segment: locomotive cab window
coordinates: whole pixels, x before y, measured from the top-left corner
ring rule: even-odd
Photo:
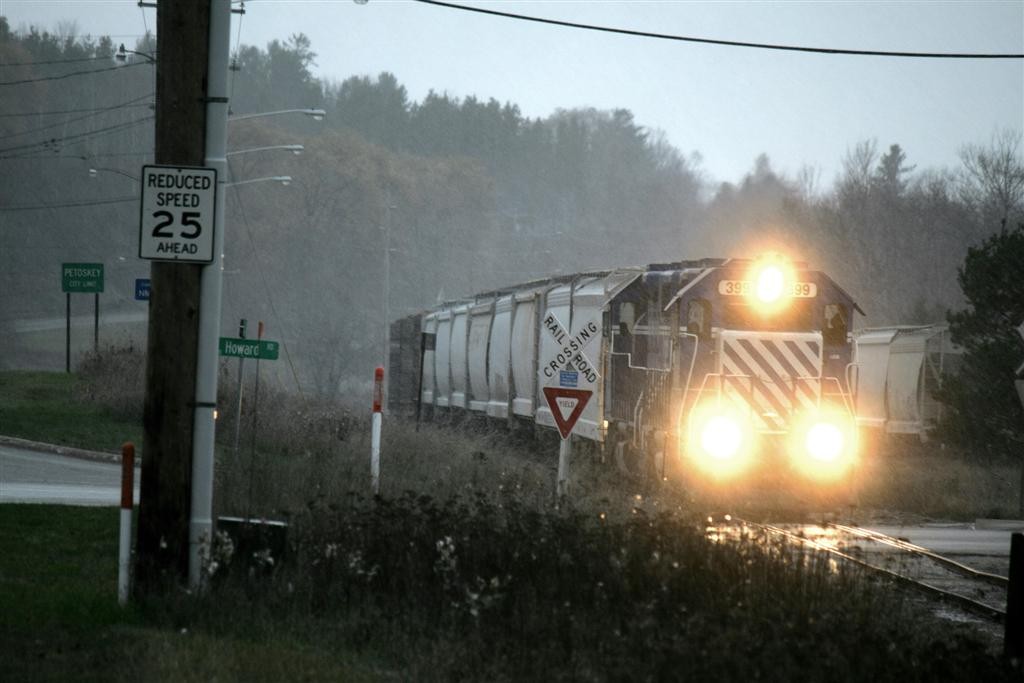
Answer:
[[[710,337],[711,318],[711,306],[710,302],[704,299],[696,299],[688,302],[687,308],[686,325],[686,329],[687,333],[695,335],[702,339],[706,339]]]
[[[619,331],[621,335],[626,336],[632,335],[636,323],[635,312],[635,308],[633,303],[626,302],[619,305],[618,323],[619,327]]]
[[[848,325],[849,316],[848,311],[844,304],[826,304],[824,308],[824,318],[822,330],[823,340],[826,345],[835,346],[843,345],[847,343]]]

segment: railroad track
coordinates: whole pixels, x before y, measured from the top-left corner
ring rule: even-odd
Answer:
[[[721,536],[745,527],[826,553],[836,559],[854,564],[943,602],[990,621],[1001,623],[1005,620],[1008,578],[974,569],[954,560],[898,538],[858,527],[831,523],[820,525],[801,525],[791,528],[754,522],[726,515],[726,525],[708,526],[708,533]]]

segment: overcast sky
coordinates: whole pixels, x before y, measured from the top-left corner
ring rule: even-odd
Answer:
[[[1024,59],[932,59],[825,55],[694,44],[594,32],[500,18],[402,0],[372,0],[362,6],[348,0],[248,0],[245,15],[233,17],[232,41],[262,47],[300,32],[309,36],[317,56],[316,75],[338,81],[354,74],[394,73],[415,100],[432,90],[516,103],[528,117],[545,116],[562,107],[629,108],[640,125],[665,131],[669,141],[685,153],[700,152],[708,179],[737,181],[751,169],[756,156],[766,152],[776,169],[794,176],[804,164],[818,169],[823,185],[833,181],[845,152],[859,141],[875,137],[881,149],[898,142],[918,168],[956,166],[958,149],[965,143],[986,143],[997,129],[1024,127]],[[737,41],[863,50],[1001,53],[1024,53],[1024,1],[993,2],[743,2],[534,0],[466,4],[540,17],[650,32]],[[0,12],[16,31],[34,26],[53,31],[60,22],[73,21],[79,34],[108,35],[127,44],[156,26],[156,9],[139,9],[136,0],[0,0]]]

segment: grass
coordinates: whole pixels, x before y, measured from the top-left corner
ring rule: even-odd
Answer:
[[[307,644],[266,637],[256,639],[234,627],[224,633],[190,629],[188,622],[176,620],[177,609],[188,600],[176,595],[150,604],[120,608],[116,602],[118,510],[111,508],[78,508],[53,506],[1,505],[0,510],[0,681],[124,681],[292,680],[294,672],[305,672],[313,680],[366,680],[358,665]]]
[[[737,545],[706,538],[700,512],[721,504],[780,515],[794,503],[774,490],[785,478],[767,477],[753,487],[707,489],[626,479],[595,453],[578,448],[573,460],[571,504],[556,507],[552,498],[557,450],[550,444],[477,424],[415,426],[392,417],[385,428],[382,496],[369,497],[369,421],[338,406],[262,392],[260,416],[245,410],[243,447],[218,453],[215,513],[280,517],[289,520],[288,549],[265,562],[264,546],[238,546],[203,596],[169,593],[122,610],[115,607],[116,513],[112,510],[0,505],[0,680],[609,680],[1011,680],[1011,671],[966,629],[938,621],[902,593],[819,557],[750,535]],[[941,467],[920,453],[864,463],[855,495],[876,508],[975,514],[1011,499],[1007,490],[992,497],[993,468],[951,457]],[[0,373],[0,433],[6,430],[6,415],[30,413],[37,401],[68,422],[88,422],[95,413],[112,425],[133,422],[118,415],[135,404],[110,402],[129,391],[102,392],[103,387],[136,385],[130,358],[114,354],[85,365],[80,377]],[[52,440],[57,419],[28,422],[29,438]],[[79,414],[71,397],[85,397],[106,407]],[[233,432],[229,420],[218,427],[222,439]]]
[[[113,509],[77,509],[46,506],[0,505],[0,648],[0,679],[12,681],[31,680],[85,680],[92,671],[96,679],[117,652],[115,633],[119,625],[133,622],[132,612],[124,613],[116,606],[116,534],[117,512]]]
[[[84,383],[78,375],[65,373],[8,371],[0,373],[0,434],[4,435],[93,450],[117,452],[126,440],[141,444],[142,433],[141,420],[121,416],[102,404],[82,399]]]
[[[964,630],[936,623],[900,593],[866,580],[856,571],[751,535],[737,545],[711,542],[700,529],[673,515],[634,515],[626,522],[611,522],[573,514],[534,513],[509,503],[501,507],[482,501],[439,501],[409,494],[395,499],[315,506],[293,522],[289,559],[279,558],[271,572],[225,574],[205,595],[166,594],[122,610],[115,605],[116,510],[0,505],[0,680],[106,681],[451,680],[670,680],[871,681],[1014,680],[1012,671]]]

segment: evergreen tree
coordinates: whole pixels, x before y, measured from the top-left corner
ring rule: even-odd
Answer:
[[[943,427],[947,436],[977,453],[1014,453],[1024,442],[1024,413],[1014,387],[1014,372],[1024,359],[1024,345],[1015,328],[1024,321],[1024,282],[1019,275],[1020,265],[1024,260],[1024,223],[1014,229],[999,232],[984,240],[980,245],[969,249],[958,278],[968,305],[966,309],[949,313],[948,318],[953,342],[965,349],[961,370],[945,382],[939,398],[952,408]]]

